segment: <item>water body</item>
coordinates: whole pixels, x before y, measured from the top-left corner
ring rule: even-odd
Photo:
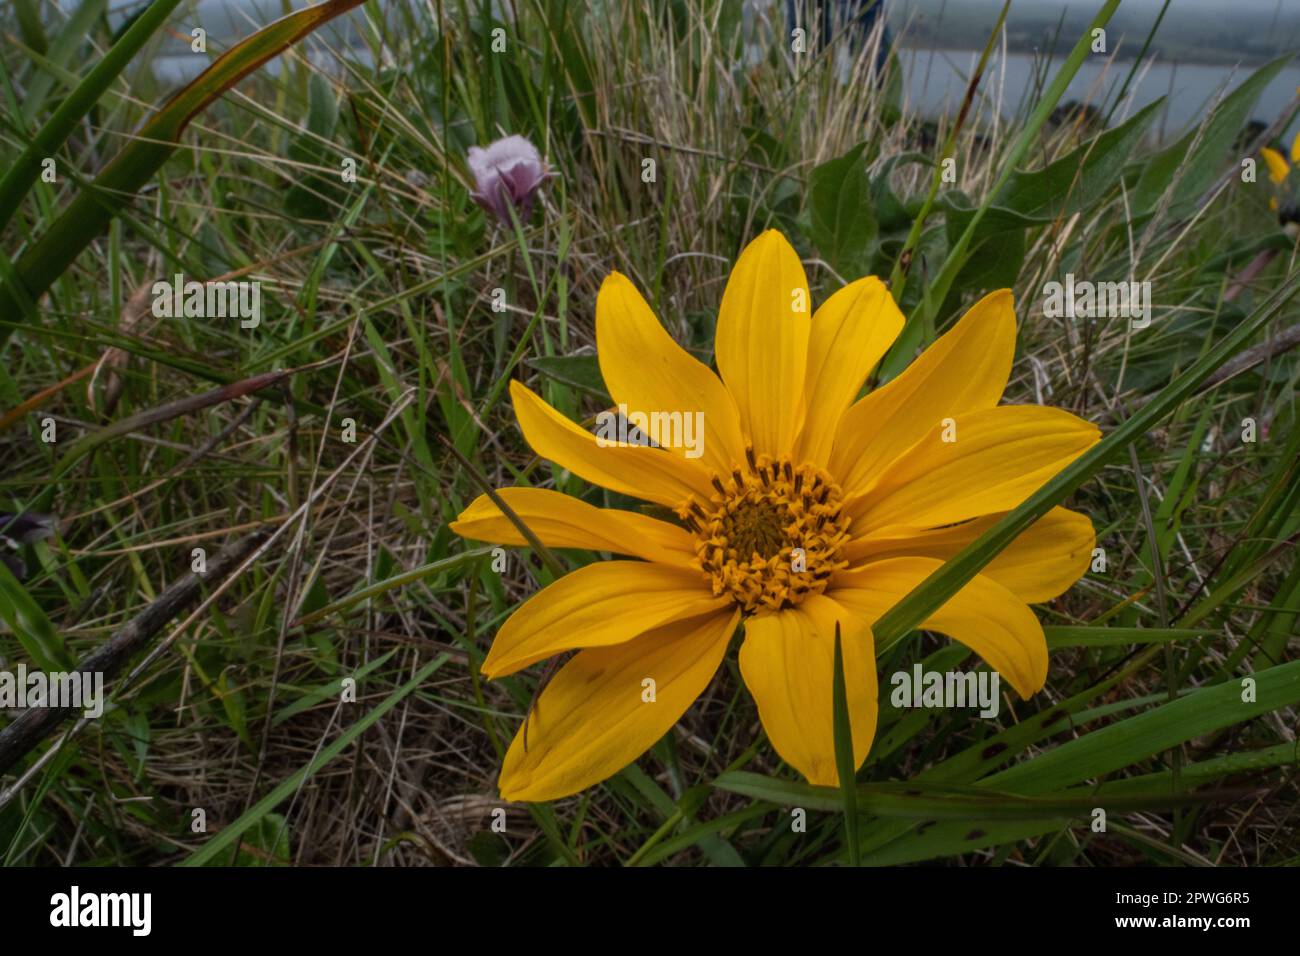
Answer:
[[[1210,105],[1258,69],[1257,64],[1234,67],[1148,60],[1142,64],[1129,86],[1125,103],[1111,120],[1117,122],[1164,95],[1167,99],[1159,127],[1169,137],[1203,119]],[[911,107],[929,118],[958,110],[979,55],[978,51],[901,49],[899,55],[905,78],[905,95]],[[994,58],[981,85],[987,117],[997,107],[1004,118],[1014,116],[1025,100],[1036,98],[1044,61],[1030,54],[1014,53]],[[1105,62],[1100,56],[1085,60],[1062,99],[1101,105],[1111,103],[1132,69],[1132,61]],[[1252,116],[1270,124],[1291,106],[1300,85],[1300,64],[1285,67],[1265,89],[1257,101]],[[1046,74],[1049,81],[1062,64],[1064,57],[1054,57]]]

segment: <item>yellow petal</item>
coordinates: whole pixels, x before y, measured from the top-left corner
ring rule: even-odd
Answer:
[[[982,575],[977,575],[920,626],[925,629],[940,632],[968,646],[1009,681],[1024,699],[1044,685],[1048,666],[1047,648],[1042,628],[1032,611],[1005,587]],[[834,577],[830,597],[874,624],[888,609],[943,564],[936,558],[890,558]]]
[[[1269,170],[1270,180],[1275,184],[1279,184],[1287,178],[1290,167],[1285,158],[1278,151],[1265,146],[1261,151]]]
[[[950,424],[936,423],[927,437],[890,465],[888,471],[865,494],[847,503],[844,509],[855,519],[850,531],[857,537],[888,526],[936,527],[1014,508],[1100,439],[1098,427],[1058,408],[1025,405],[996,407],[957,417]]]
[[[543,802],[573,794],[613,775],[645,751],[667,732],[707,686],[724,655],[739,618],[738,610],[660,627],[632,643],[581,651],[556,674],[540,695],[526,725],[519,730],[505,757],[499,785],[503,799]],[[647,678],[653,681],[653,700],[648,698]]]
[[[1300,163],[1300,132],[1299,130],[1293,140],[1290,151],[1290,155],[1291,163]]]
[[[645,446],[600,446],[595,436],[570,421],[520,382],[512,380],[510,388],[517,419],[525,439],[538,455],[597,485],[625,494],[673,507],[680,505],[694,493],[708,499],[713,492],[706,472],[701,466],[661,449]]]
[[[737,405],[743,426],[757,454],[786,455],[791,451],[804,406],[803,390],[806,371],[811,308],[805,273],[796,252],[779,232],[770,229],[751,242],[741,254],[732,271],[721,302],[716,329],[715,347],[717,366]]]
[[[500,628],[481,670],[490,678],[499,678],[566,650],[624,643],[664,624],[720,610],[730,602],[727,597],[713,597],[701,571],[639,561],[610,561],[585,566],[555,581],[528,599]]]
[[[1085,515],[1057,506],[1033,524],[981,570],[980,574],[997,582],[1027,603],[1047,601],[1063,593],[1082,577],[1090,564],[1095,538],[1092,521]],[[932,557],[945,562],[1002,519],[1006,513],[1001,511],[957,525],[929,530],[901,528],[886,528],[867,537],[853,540],[845,547],[844,556],[852,566],[893,557],[909,556]]]
[[[865,760],[874,737],[877,714],[877,678],[873,639],[862,617],[824,595],[814,595],[794,608],[748,618],[739,657],[742,675],[756,703],[762,724],[777,753],[816,786],[837,786],[839,781],[834,747],[833,674],[835,622],[839,621],[855,769]]]
[[[616,271],[606,278],[599,292],[596,311],[597,351],[602,374],[613,400],[625,406],[629,414],[638,412],[650,418],[649,437],[677,455],[698,461],[715,473],[726,474],[744,461],[744,445],[735,400],[712,371],[684,350],[668,334],[631,281]],[[702,418],[703,430],[693,430]],[[697,446],[688,448],[688,440]]]
[[[687,566],[696,560],[693,536],[680,527],[636,512],[596,507],[572,497],[552,490],[523,487],[502,488],[496,493],[546,547],[585,549],[637,556],[648,561]],[[450,526],[456,534],[469,539],[516,546],[529,546],[524,536],[487,495],[479,495]]]
[[[1016,329],[1012,295],[1008,289],[990,293],[972,307],[953,328],[938,339],[893,381],[867,395],[844,414],[839,425],[828,469],[847,493],[855,493],[875,479],[892,461],[925,436],[940,420],[991,407],[999,401],[1010,373],[1014,353]]]
[[[856,397],[872,368],[877,364],[903,327],[904,319],[888,289],[879,278],[872,276],[852,282],[836,292],[813,315],[808,351],[807,408],[799,445],[799,460],[824,467],[828,462],[839,421]]]

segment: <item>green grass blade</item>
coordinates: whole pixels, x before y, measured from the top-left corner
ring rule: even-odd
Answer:
[[[229,825],[223,828],[197,850],[180,862],[179,866],[203,866],[215,860],[218,854],[232,846],[240,836],[294,793],[303,783],[336,757],[351,743],[406,697],[413,692],[450,658],[445,654],[441,654],[421,668],[409,681],[397,689],[382,702],[317,753],[309,762],[280,783],[265,797]]]
[[[311,613],[294,622],[295,626],[307,626],[334,613],[344,611],[359,603],[422,579],[449,572],[490,554],[493,548],[489,546],[470,549],[400,573],[362,588]]]
[[[153,115],[92,183],[82,190],[55,222],[15,265],[15,273],[0,286],[0,329],[0,346],[5,342],[14,326],[7,323],[28,312],[24,305],[35,302],[73,262],[79,254],[148,180],[154,176],[179,145],[179,138],[191,120],[238,81],[328,21],[358,6],[363,0],[330,0],[278,19],[232,47]]]
[[[834,649],[833,695],[834,747],[845,821],[846,838],[850,851],[850,863],[854,866],[859,865],[858,852],[858,814],[856,802],[856,773],[851,726],[843,664],[840,626],[837,620]]]
[[[8,625],[33,661],[44,671],[71,669],[73,660],[60,636],[41,608],[4,563],[0,560],[0,619]]]
[[[983,787],[925,786],[908,782],[862,784],[853,789],[859,814],[907,820],[1056,820],[1086,816],[1099,800],[1093,788],[1077,788],[1027,796]],[[739,771],[721,774],[712,786],[773,804],[832,812],[843,809],[843,795],[836,790],[794,781],[780,780],[749,772]],[[1123,794],[1107,801],[1107,809],[1138,810],[1204,803],[1214,795],[1172,793],[1166,781],[1139,787],[1129,787]]]
[[[78,121],[89,112],[139,49],[167,18],[181,0],[156,0],[134,21],[129,29],[62,102],[0,181],[0,230],[5,227],[39,174],[41,161],[55,152],[75,128]]]
[[[1194,639],[1212,632],[1203,629],[1084,626],[1045,626],[1044,631],[1049,649],[1059,649],[1071,647],[1111,647]]]
[[[22,117],[26,122],[31,123],[43,107],[54,87],[60,71],[70,67],[78,51],[107,7],[106,0],[83,0],[68,18],[59,32],[50,43],[45,59],[49,62],[32,77],[21,107]]]
[[[986,784],[1014,788],[1020,792],[1036,792],[1072,784],[1118,770],[1194,738],[1300,702],[1300,660],[1261,671],[1251,678],[1255,683],[1253,700],[1244,700],[1245,690],[1240,682],[1230,681],[1198,691],[1069,741],[1041,755],[986,778]]]

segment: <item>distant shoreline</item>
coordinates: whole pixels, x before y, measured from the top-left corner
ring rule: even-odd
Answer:
[[[1246,68],[1254,68],[1269,62],[1276,57],[1260,57],[1252,55],[1248,58],[1233,59],[1225,56],[1218,59],[1193,58],[1179,58],[1156,49],[1148,51],[1146,59],[1170,65],[1224,68],[1239,66]],[[943,54],[979,55],[983,47],[943,46],[910,42],[911,38],[904,38],[895,44],[895,49]],[[1029,56],[1048,56],[1042,49],[1009,44],[1005,51],[1008,55]],[[1137,62],[1137,58],[1116,55],[1112,62],[1130,64]],[[1069,53],[1068,48],[1062,51],[1049,54],[1053,60],[1064,59]],[[1293,65],[1300,65],[1300,53],[1293,53]],[[999,48],[993,55],[994,61],[1003,50]],[[1278,56],[1286,55],[1280,52]]]

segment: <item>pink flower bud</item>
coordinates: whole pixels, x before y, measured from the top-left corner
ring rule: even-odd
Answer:
[[[468,164],[475,177],[477,189],[470,195],[478,204],[505,223],[510,223],[511,217],[507,203],[514,203],[521,221],[528,218],[535,193],[549,175],[538,151],[527,139],[518,135],[512,135],[493,142],[485,148],[471,147],[468,152]]]

